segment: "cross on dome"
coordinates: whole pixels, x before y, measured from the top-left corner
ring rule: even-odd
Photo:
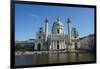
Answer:
[[[60,17],[58,15],[57,20],[58,21],[60,21]]]

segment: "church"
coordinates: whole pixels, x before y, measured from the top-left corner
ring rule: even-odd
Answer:
[[[49,20],[47,16],[44,22],[45,24],[45,29],[44,31],[42,27],[40,27],[36,33],[36,37],[35,41],[34,50],[40,51],[49,50],[68,50],[68,51],[72,50],[76,50],[80,48],[79,35],[78,30],[77,32],[76,28],[72,28],[71,30],[71,22],[70,18],[67,18],[66,22],[66,26],[67,30],[65,32],[64,30],[64,26],[60,19],[60,17],[57,17],[57,18],[54,22],[52,26],[51,33],[52,34],[48,34],[48,32]],[[66,32],[68,33],[65,33]]]

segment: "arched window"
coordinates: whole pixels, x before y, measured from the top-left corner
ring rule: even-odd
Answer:
[[[41,36],[39,36],[39,39],[41,39]]]
[[[42,32],[41,30],[40,33]]]
[[[59,24],[56,25],[59,26]]]

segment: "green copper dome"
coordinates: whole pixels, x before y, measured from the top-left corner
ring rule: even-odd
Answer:
[[[53,27],[56,26],[56,27],[61,26],[63,26],[63,23],[61,22],[59,16],[56,21],[53,23]]]
[[[53,24],[52,29],[52,33],[59,34],[63,34],[64,32],[64,26],[62,22],[61,23],[59,16],[57,19]]]

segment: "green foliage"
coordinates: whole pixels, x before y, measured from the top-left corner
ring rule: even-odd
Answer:
[[[26,51],[26,47],[20,44],[16,44],[15,47],[15,51],[22,51],[22,52]]]

